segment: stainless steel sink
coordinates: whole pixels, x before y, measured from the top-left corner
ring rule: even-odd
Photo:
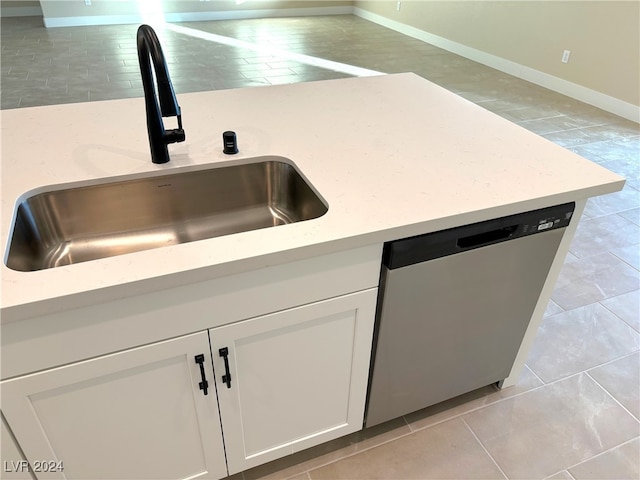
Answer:
[[[16,210],[6,263],[9,268],[20,271],[35,271],[171,245],[195,241],[224,235],[303,221],[319,217],[326,213],[328,208],[292,164],[279,157],[260,157],[253,163],[193,171],[49,191],[32,195],[20,203]]]

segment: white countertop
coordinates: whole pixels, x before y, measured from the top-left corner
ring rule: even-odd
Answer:
[[[438,230],[617,191],[624,185],[624,179],[413,74],[391,75],[178,95],[187,141],[169,146],[171,161],[161,166],[151,163],[142,98],[1,111],[2,147],[1,237],[2,257],[6,257],[12,218],[18,199],[38,188],[74,182],[92,183],[113,176],[137,177],[159,170],[171,171],[274,154],[291,159],[330,206],[325,216],[312,220],[33,272],[16,272],[2,264],[2,322],[172,286]],[[236,130],[240,152],[232,157],[222,153],[222,131]]]

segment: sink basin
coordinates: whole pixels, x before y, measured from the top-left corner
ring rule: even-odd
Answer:
[[[35,271],[230,234],[308,220],[322,216],[329,209],[294,166],[282,157],[260,157],[251,163],[155,176],[138,179],[59,189],[35,194],[21,201],[16,210],[6,263],[9,268],[20,271]]]

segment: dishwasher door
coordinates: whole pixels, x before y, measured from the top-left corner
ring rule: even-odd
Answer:
[[[386,260],[383,266],[365,426],[372,426],[504,379],[509,374],[573,209],[572,203],[569,213],[558,214],[551,221],[544,215],[538,220],[523,221],[515,216],[488,222],[482,232],[483,224],[474,225],[426,235],[428,241],[415,237],[393,251],[394,244],[386,244]],[[412,264],[392,269],[394,252],[400,264]],[[426,261],[416,261],[420,256],[430,258]],[[421,245],[420,252],[412,251],[416,245]]]

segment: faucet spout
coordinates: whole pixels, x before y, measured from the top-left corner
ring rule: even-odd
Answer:
[[[185,140],[185,133],[182,126],[181,112],[169,74],[163,51],[155,31],[148,25],[141,25],[137,32],[137,49],[145,99],[147,126],[152,162],[160,164],[170,161],[167,145],[171,143],[181,142]],[[173,117],[177,117],[178,129],[165,130],[163,117]],[[158,88],[154,87],[153,74],[151,68],[152,61]]]

